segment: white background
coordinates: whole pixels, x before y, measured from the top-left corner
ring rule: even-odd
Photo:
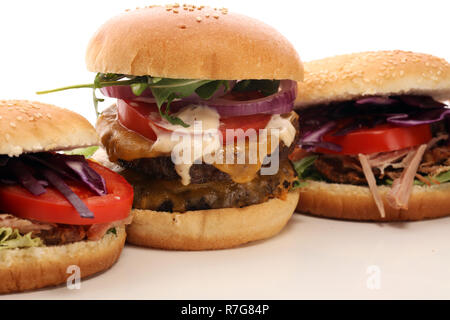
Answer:
[[[126,9],[157,3],[171,3],[175,1],[127,1],[119,0],[63,1],[49,0],[31,1],[16,0],[0,2],[0,32],[1,36],[0,63],[0,98],[36,99],[55,104],[77,111],[87,117],[91,122],[95,120],[90,89],[84,89],[37,97],[33,92],[67,85],[93,82],[94,75],[87,72],[84,61],[85,49],[90,38],[95,31],[104,21]],[[243,0],[210,1],[205,0],[187,2],[194,4],[207,4],[214,7],[226,7],[231,10],[258,18],[275,27],[295,45],[302,59],[306,61],[333,55],[367,50],[398,49],[409,50],[434,54],[450,60],[449,21],[450,1],[444,0],[409,1],[405,0],[349,1],[328,1],[312,0],[308,1],[266,0],[253,1]]]
[[[209,252],[169,252],[127,246],[119,262],[112,270],[82,283],[82,289],[71,291],[63,287],[18,295],[6,296],[2,298],[186,298],[190,299],[227,298],[235,299],[264,298],[450,298],[450,277],[448,273],[450,263],[449,218],[417,223],[383,224],[340,222],[296,215],[284,231],[276,238],[237,249]],[[91,35],[105,20],[126,9],[153,4],[148,1],[0,1],[0,31],[1,37],[0,60],[0,98],[37,99],[72,109],[95,121],[90,89],[78,90],[37,97],[33,92],[67,85],[92,82],[94,75],[86,71],[84,63],[85,48]],[[304,61],[332,55],[366,50],[399,49],[431,53],[450,60],[449,23],[449,1],[316,1],[242,1],[191,1],[192,3],[223,7],[261,19],[275,27],[294,43]]]

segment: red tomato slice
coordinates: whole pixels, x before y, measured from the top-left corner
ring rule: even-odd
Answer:
[[[148,104],[139,102],[128,102],[124,100],[118,99],[118,118],[121,124],[127,128],[139,134],[152,141],[156,141],[157,136],[150,124],[157,125],[156,118],[152,114],[159,112],[157,106],[153,104]]]
[[[401,127],[387,124],[368,129],[362,129],[354,131],[344,136],[333,136],[334,131],[327,134],[323,137],[323,141],[333,143],[342,147],[342,152],[336,152],[320,148],[316,152],[324,153],[341,154],[345,155],[368,154],[399,150],[416,146],[427,143],[432,139],[432,135],[430,125],[426,124],[409,127]]]
[[[157,106],[154,104],[122,100],[118,99],[118,117],[121,124],[127,128],[139,134],[152,141],[156,140],[157,136],[152,127],[152,125],[162,130],[169,131],[161,126],[160,120],[162,121],[159,115]],[[258,114],[246,116],[221,118],[219,129],[224,137],[226,137],[226,129],[241,129],[245,131],[249,129],[253,129],[258,130],[266,127],[271,118],[271,114]]]
[[[105,179],[108,194],[104,196],[97,196],[81,185],[72,183],[68,181],[66,182],[71,188],[84,202],[87,206],[94,214],[94,219],[81,218],[78,213],[68,201],[56,190],[50,187],[46,189],[46,193],[36,197],[20,186],[4,186],[0,187],[0,211],[6,212],[22,218],[36,220],[42,222],[76,225],[87,225],[112,222],[124,219],[129,215],[132,206],[133,198],[133,189],[129,183],[120,175],[94,162],[89,161],[90,166]]]

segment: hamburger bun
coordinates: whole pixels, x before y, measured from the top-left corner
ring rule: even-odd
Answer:
[[[40,152],[62,150],[68,150],[80,147],[85,147],[99,144],[97,133],[94,128],[87,120],[77,113],[51,105],[38,102],[19,100],[0,100],[0,155],[17,156],[24,153]]]
[[[88,46],[86,57],[87,66],[90,71],[104,73],[113,73],[140,76],[146,75],[155,77],[189,79],[230,80],[245,79],[288,79],[301,81],[303,77],[303,67],[297,52],[289,41],[273,28],[255,19],[229,12],[225,9],[214,9],[208,7],[169,6],[151,6],[124,13],[109,20],[95,33]]]
[[[339,184],[314,181],[308,181],[308,185],[299,189],[300,191],[300,200],[297,206],[297,212],[311,214],[331,218],[362,221],[378,221],[382,222],[395,221],[410,221],[437,218],[450,215],[450,209],[448,201],[450,194],[450,183],[438,185],[429,186],[414,186],[408,206],[408,210],[397,210],[388,205],[386,200],[386,196],[390,189],[388,186],[379,186],[378,189],[383,200],[386,213],[386,217],[382,218],[377,208],[372,195],[368,187],[345,184]]]
[[[393,51],[363,52],[336,56],[305,63],[305,77],[304,82],[298,84],[298,95],[296,101],[296,108],[302,108],[320,104],[357,99],[361,97],[377,95],[382,96],[410,94],[430,96],[437,100],[445,100],[450,98],[450,64],[443,59],[431,55],[397,50]]]
[[[127,226],[127,242],[132,244],[157,248],[175,250],[205,250],[231,248],[253,241],[265,239],[278,234],[292,216],[299,199],[299,191],[289,192],[285,200],[279,199],[272,199],[266,202],[241,208],[231,208],[190,211],[183,213],[172,213],[132,209],[133,223]]]
[[[71,274],[67,273],[67,267],[74,265],[80,268],[81,277],[83,278],[105,270],[109,268],[118,260],[125,242],[126,235],[124,227],[116,227],[117,235],[111,234],[106,234],[101,240],[95,241],[81,241],[65,245],[44,247],[37,247],[22,249],[12,249],[0,250],[0,294],[36,289],[65,283]]]

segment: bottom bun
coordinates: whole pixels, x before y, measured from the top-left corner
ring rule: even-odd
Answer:
[[[300,188],[300,200],[297,207],[298,212],[306,213],[330,218],[365,221],[409,221],[436,218],[450,215],[450,206],[449,202],[450,192],[450,183],[431,186],[414,186],[408,206],[408,210],[400,210],[394,209],[387,204],[386,200],[386,196],[391,187],[381,186],[378,188],[383,199],[386,213],[386,218],[381,217],[371,193],[368,187],[343,184],[335,184],[323,182],[312,181],[308,181],[308,185],[304,187]]]
[[[124,227],[116,228],[118,235],[108,234],[98,241],[82,241],[60,246],[38,247],[23,249],[10,249],[0,250],[0,293],[9,293],[30,290],[65,283],[72,274],[67,272],[69,266],[74,265],[79,267],[82,278],[110,268],[118,259],[124,246],[126,235]]]
[[[174,250],[206,250],[231,248],[249,242],[269,238],[280,232],[292,215],[298,202],[299,194],[297,190],[288,194],[286,200],[272,199],[264,203],[240,208],[231,208],[191,211],[184,213],[172,213],[147,210],[132,210],[133,220],[132,224],[127,226],[127,241],[135,245]]]

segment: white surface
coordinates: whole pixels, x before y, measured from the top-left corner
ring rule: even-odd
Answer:
[[[172,252],[126,247],[120,260],[111,270],[91,279],[82,282],[82,289],[70,291],[64,287],[8,296],[0,296],[0,299],[16,298],[65,299],[151,298],[155,299],[178,298],[192,299],[221,298],[233,299],[248,298],[450,298],[450,252],[449,219],[412,223],[383,225],[332,221],[296,215],[285,230],[277,238],[237,249],[213,252]],[[84,54],[87,42],[97,27],[110,17],[127,9],[154,3],[150,1],[97,0],[93,1],[16,1],[1,1],[0,8],[0,32],[2,43],[0,54],[0,98],[24,98],[53,103],[77,111],[94,122],[94,115],[90,90],[77,90],[37,97],[34,91],[93,81],[93,75],[85,71]],[[198,4],[208,4],[247,14],[265,21],[278,29],[292,41],[305,61],[336,54],[367,50],[400,49],[431,53],[450,60],[449,27],[449,1],[394,1],[390,0],[366,1],[254,1],[229,0],[225,1],[189,1]],[[365,272],[372,265],[379,266],[382,287],[378,290],[369,290],[366,283],[370,275]]]
[[[450,251],[449,234],[450,218],[422,222],[385,224],[345,222],[296,215],[278,237],[235,249],[203,252],[174,252],[126,246],[118,263],[110,271],[81,282],[81,290],[68,290],[65,286],[54,289],[47,289],[29,293],[1,296],[0,299],[217,299],[308,299],[312,298],[331,299],[352,298],[356,299],[425,298],[450,298]],[[368,289],[367,283],[371,275],[366,272],[372,266],[378,266],[380,273],[380,289]]]

